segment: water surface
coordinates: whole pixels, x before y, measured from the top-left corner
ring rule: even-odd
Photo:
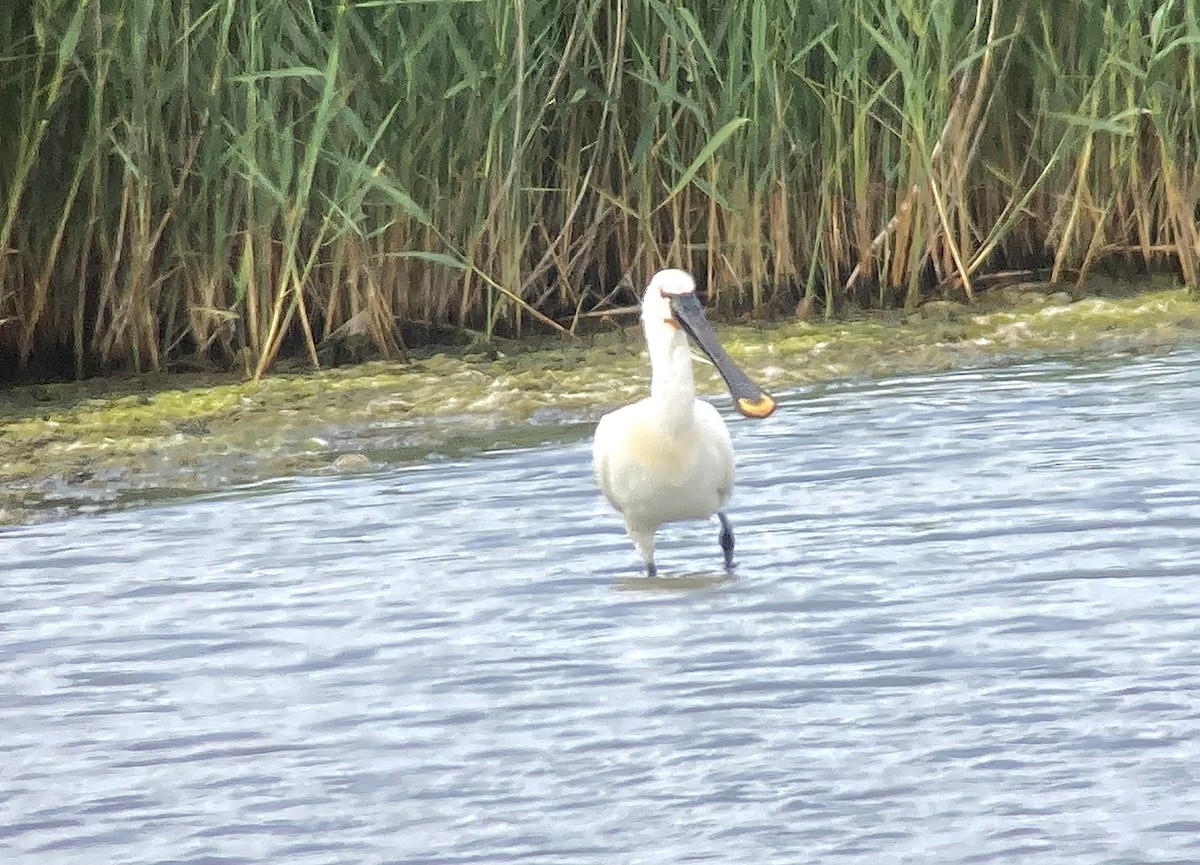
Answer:
[[[684,524],[660,535],[658,581],[639,577],[639,559],[591,484],[585,430],[551,435],[547,446],[421,463],[362,477],[290,481],[187,502],[3,530],[0,596],[0,862],[13,863],[798,863],[1155,863],[1200,861],[1200,490],[1200,354],[1045,365],[846,384],[788,398],[767,422],[730,421],[740,469],[733,505],[739,563],[734,579],[722,578],[716,524]]]

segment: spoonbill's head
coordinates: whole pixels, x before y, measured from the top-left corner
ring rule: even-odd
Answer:
[[[757,386],[723,349],[705,315],[696,293],[694,279],[688,272],[678,269],[665,269],[655,274],[647,287],[642,300],[642,320],[648,342],[669,341],[678,338],[681,330],[690,337],[712,362],[726,383],[740,414],[750,418],[765,418],[774,412],[776,405],[774,400]]]
[[[648,340],[669,341],[683,336],[680,332],[681,324],[677,319],[673,304],[676,299],[686,297],[695,298],[695,283],[693,277],[685,271],[678,269],[666,269],[658,272],[652,278],[643,295],[641,307],[641,316]]]

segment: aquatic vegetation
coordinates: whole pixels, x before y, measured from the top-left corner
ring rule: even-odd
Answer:
[[[255,382],[216,376],[164,376],[23,387],[11,390],[0,404],[0,521],[24,520],[36,513],[104,505],[130,495],[219,488],[229,484],[300,473],[367,470],[380,463],[584,434],[568,425],[593,421],[604,411],[645,395],[650,378],[638,325],[630,327],[571,342],[516,343],[496,353],[441,352],[407,362],[377,361],[305,375],[277,375]],[[909,313],[877,313],[856,320],[723,325],[717,333],[733,358],[773,393],[840,378],[938,370],[1048,356],[1162,350],[1200,339],[1200,301],[1182,288],[1135,293],[1112,289],[1077,302],[1044,287],[1030,286],[972,304],[935,303]],[[727,408],[724,385],[713,367],[696,364],[696,390]]]
[[[237,367],[259,378],[280,359],[325,357],[366,348],[401,359],[405,334],[435,343],[449,332],[522,337],[584,327],[583,314],[634,300],[627,276],[679,264],[698,274],[721,313],[770,317],[796,308],[824,317],[865,306],[915,308],[929,297],[978,295],[989,270],[1041,267],[1071,292],[1105,258],[1166,270],[1197,286],[1198,25],[1193,3],[1081,0],[1063,17],[1052,4],[893,0],[698,3],[417,2],[295,3],[282,0],[4,3],[0,14],[0,207],[0,374],[22,365],[56,374]]]

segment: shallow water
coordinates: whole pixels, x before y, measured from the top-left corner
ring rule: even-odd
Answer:
[[[285,482],[187,502],[2,530],[0,606],[0,862],[12,863],[787,863],[1155,863],[1200,861],[1200,434],[1200,353],[1082,365],[1052,364],[857,383],[789,397],[767,422],[732,421],[740,481],[730,512],[738,532],[739,569],[723,580],[715,525],[685,524],[660,535],[660,580],[638,577],[638,558],[591,484],[584,429],[543,447],[423,463],[362,477]]]

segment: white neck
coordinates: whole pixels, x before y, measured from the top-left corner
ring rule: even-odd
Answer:
[[[661,330],[654,328],[655,332],[646,333],[652,371],[651,392],[650,397],[661,414],[664,429],[671,435],[676,435],[690,427],[694,422],[694,406],[695,396],[692,365],[687,338],[680,329],[664,325]]]

